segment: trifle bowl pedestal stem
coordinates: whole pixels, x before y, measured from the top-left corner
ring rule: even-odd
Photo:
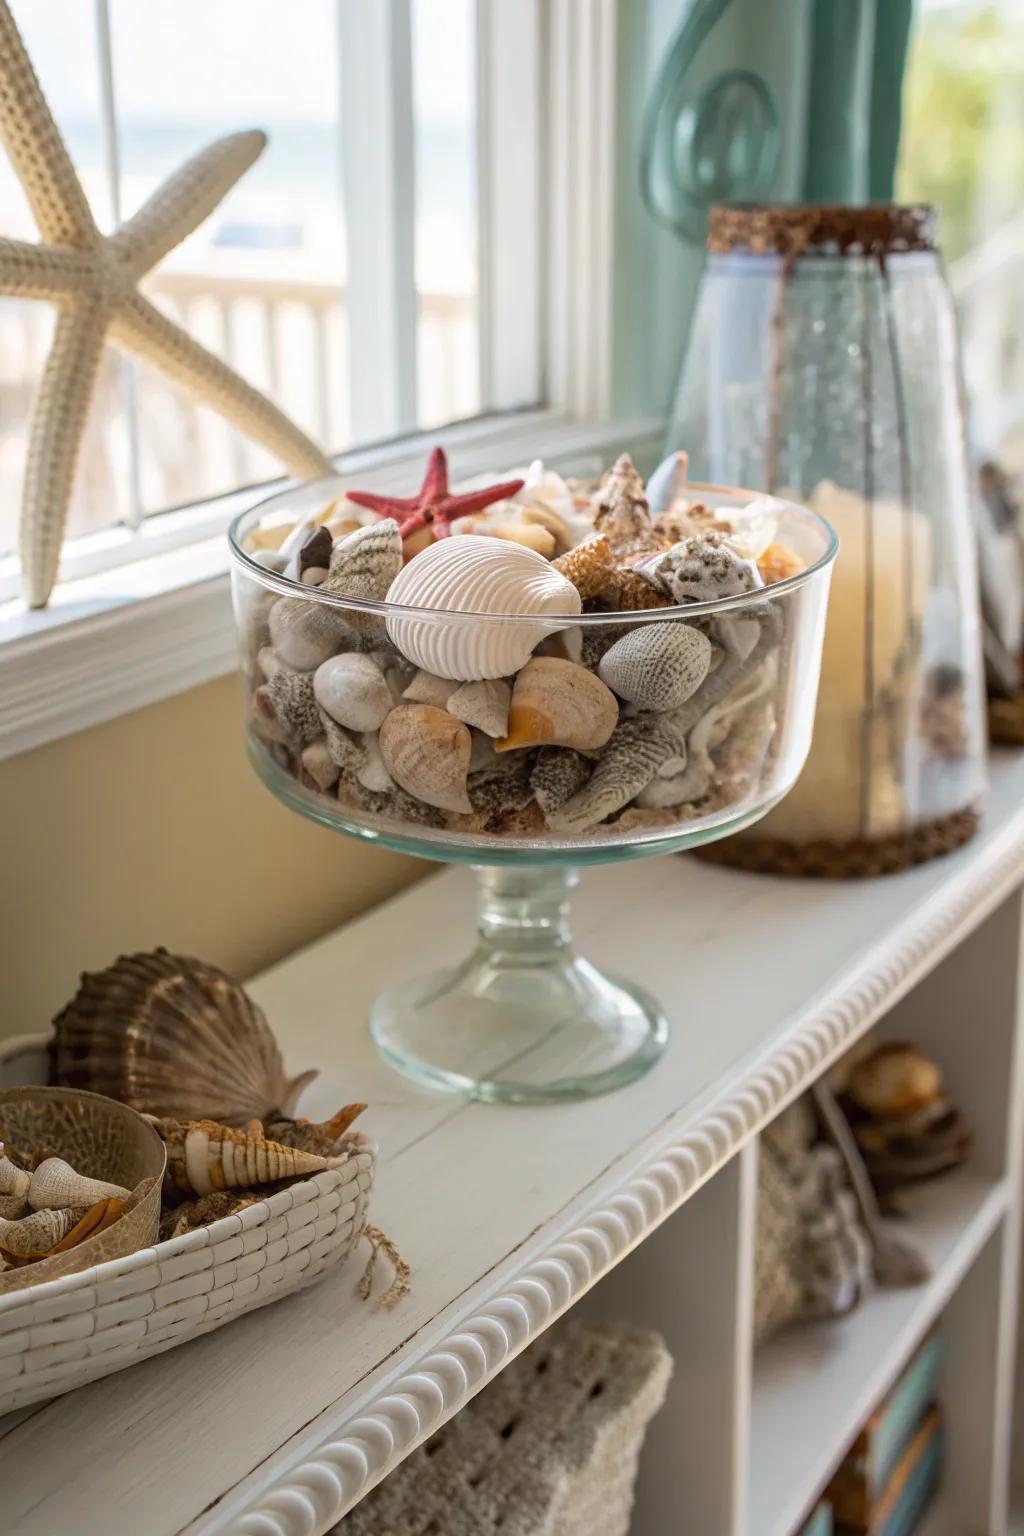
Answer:
[[[667,1022],[657,1002],[636,984],[607,976],[573,951],[569,925],[569,896],[580,880],[578,870],[562,867],[485,867],[476,867],[479,900],[476,948],[458,967],[429,974],[385,991],[371,1009],[370,1029],[381,1053],[395,1068],[422,1085],[490,1101],[537,1103],[582,1099],[618,1088],[643,1074],[659,1058],[668,1038]]]

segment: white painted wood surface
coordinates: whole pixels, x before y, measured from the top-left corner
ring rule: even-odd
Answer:
[[[846,1045],[870,1026],[1010,894],[1024,877],[1024,762],[1008,758],[997,764],[991,812],[977,840],[952,858],[886,882],[827,886],[756,879],[670,857],[588,873],[576,908],[579,944],[611,967],[635,975],[661,995],[675,1031],[666,1057],[648,1077],[619,1094],[587,1104],[546,1109],[481,1107],[417,1092],[378,1063],[364,1031],[367,1007],[380,986],[465,951],[471,927],[471,885],[465,872],[445,872],[268,973],[253,988],[283,1039],[291,1070],[318,1063],[324,1071],[302,1107],[316,1116],[358,1096],[374,1105],[366,1126],[382,1143],[381,1172],[372,1212],[414,1264],[414,1294],[390,1315],[356,1301],[350,1272],[183,1349],[0,1425],[0,1468],[4,1521],[19,1536],[56,1536],[81,1529],[82,1510],[102,1511],[105,1536],[221,1532],[297,1536],[323,1531],[393,1464],[707,1180]],[[974,1235],[1001,1215],[1007,1186],[977,1187],[961,1214]],[[974,1240],[959,1234],[950,1251],[965,1254]],[[752,1505],[749,1529],[763,1531]]]

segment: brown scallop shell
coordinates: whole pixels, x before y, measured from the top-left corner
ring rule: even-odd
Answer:
[[[54,1020],[52,1082],[105,1094],[156,1118],[215,1120],[224,1124],[243,1125],[252,1118],[291,1114],[302,1090],[316,1074],[311,1071],[289,1080],[285,1072],[281,1052],[264,1015],[240,985],[214,966],[161,949],[122,957],[103,972],[82,974],[78,993]]]

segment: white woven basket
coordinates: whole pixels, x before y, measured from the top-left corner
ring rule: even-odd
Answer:
[[[208,1226],[70,1276],[0,1297],[0,1413],[58,1395],[217,1328],[232,1319],[306,1286],[349,1255],[364,1230],[369,1191],[373,1181],[375,1148],[367,1138],[353,1134],[351,1153],[342,1165],[295,1184]],[[0,1046],[0,1086],[46,1082],[48,1075],[47,1036],[20,1037]]]

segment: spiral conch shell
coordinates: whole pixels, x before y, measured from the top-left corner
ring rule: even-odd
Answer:
[[[0,1195],[23,1201],[26,1199],[30,1183],[30,1175],[4,1154],[4,1145],[0,1141]]]
[[[45,1256],[72,1231],[85,1214],[85,1209],[67,1209],[63,1210],[41,1210],[19,1220],[10,1221],[0,1218],[0,1252],[9,1259],[25,1261]]]
[[[437,620],[392,615],[386,623],[391,641],[409,660],[430,673],[461,682],[506,677],[520,670],[540,641],[563,626],[544,622],[545,616],[577,616],[581,610],[580,592],[540,555],[522,545],[486,538],[454,536],[432,543],[405,566],[388,589],[387,602],[439,610]],[[469,622],[445,619],[448,614],[522,615],[522,622],[498,619]]]
[[[275,1113],[291,1115],[300,1094],[315,1072],[288,1079],[278,1045],[262,1012],[238,984],[212,965],[159,950],[122,957],[105,971],[83,975],[77,995],[54,1020],[53,1083],[105,1094],[143,1113],[177,1120],[210,1119],[235,1125]]]
[[[0,1220],[0,1253],[6,1260],[16,1263],[31,1262],[76,1246],[109,1226],[123,1214],[124,1201],[106,1197],[89,1206],[60,1209],[40,1209],[19,1220]]]
[[[89,1207],[104,1199],[128,1199],[130,1191],[126,1188],[82,1175],[61,1158],[55,1156],[44,1159],[31,1175],[26,1196],[27,1203],[35,1210],[49,1209],[56,1210],[72,1207]]]
[[[265,1138],[262,1125],[254,1120],[242,1131],[205,1120],[180,1123],[158,1119],[155,1124],[167,1147],[167,1183],[178,1190],[202,1196],[228,1188],[246,1188],[287,1178],[302,1177],[338,1166],[345,1155],[325,1156],[282,1145]]]

